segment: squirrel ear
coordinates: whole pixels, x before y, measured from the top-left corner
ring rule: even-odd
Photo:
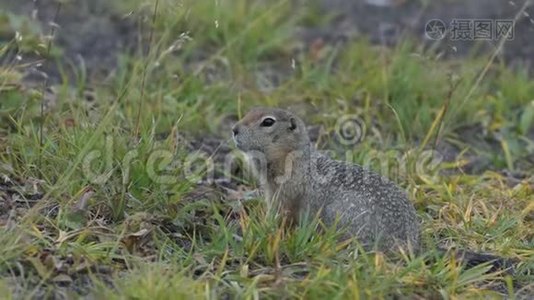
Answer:
[[[297,123],[295,118],[291,117],[290,120],[290,125],[289,130],[295,130],[297,127]]]

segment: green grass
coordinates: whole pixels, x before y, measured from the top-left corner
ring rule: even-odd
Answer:
[[[120,13],[134,9],[130,17],[142,22],[140,38],[145,43],[144,54],[122,54],[118,70],[105,85],[87,81],[82,69],[74,79],[65,77],[63,85],[55,86],[54,105],[41,113],[42,89],[20,86],[22,67],[13,64],[0,67],[0,199],[2,203],[0,219],[0,294],[14,298],[91,296],[95,298],[127,299],[246,298],[386,298],[416,295],[423,298],[484,298],[517,293],[520,286],[532,283],[534,263],[534,165],[527,159],[534,149],[532,138],[534,83],[525,72],[510,71],[503,65],[493,64],[477,89],[466,98],[489,58],[483,57],[443,61],[410,39],[389,50],[360,40],[303,51],[295,28],[325,23],[332,18],[311,5],[298,10],[291,1],[190,1],[178,2],[159,0],[156,15],[152,15],[156,1],[117,4]],[[292,230],[285,230],[279,217],[266,215],[264,203],[242,192],[196,186],[207,170],[196,166],[193,154],[202,155],[193,145],[205,138],[215,139],[215,149],[225,149],[229,137],[227,117],[240,116],[253,105],[308,107],[300,112],[309,124],[322,126],[319,145],[323,149],[332,149],[335,157],[364,164],[393,178],[408,191],[423,221],[423,236],[428,252],[415,257],[404,252],[392,257],[362,251],[355,242],[338,240],[339,232],[312,219]],[[437,244],[488,252],[521,260],[522,273],[512,278],[506,274],[486,273],[486,265],[466,270],[451,258],[435,257],[431,250]],[[332,138],[339,118],[353,114],[364,120],[367,128],[364,140],[356,145],[341,145]],[[432,148],[439,128],[439,144],[454,145],[459,152],[453,158],[430,167],[422,158]],[[477,173],[463,172],[458,168],[475,155],[484,161]],[[249,192],[255,185],[245,177],[235,179]],[[91,86],[96,100],[88,102],[84,97],[84,89]],[[0,54],[15,47],[17,40],[0,47]],[[265,85],[270,75],[279,78],[279,85]],[[441,127],[438,115],[450,103]],[[519,180],[506,175],[502,170],[515,173]],[[52,56],[62,51],[54,44]],[[305,113],[313,105],[317,112]]]

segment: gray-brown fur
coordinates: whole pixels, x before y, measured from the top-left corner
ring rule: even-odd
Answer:
[[[281,109],[267,108],[254,108],[243,119],[234,126],[234,139],[238,148],[250,156],[268,203],[282,212],[295,223],[306,213],[313,216],[317,214],[326,225],[332,225],[338,217],[338,225],[348,229],[348,234],[354,236],[365,246],[382,250],[390,250],[398,246],[409,246],[416,251],[419,247],[420,233],[420,223],[415,210],[404,191],[390,181],[360,166],[334,160],[318,152],[310,142],[303,121],[290,112]],[[262,121],[271,116],[276,121],[270,126],[262,126]]]

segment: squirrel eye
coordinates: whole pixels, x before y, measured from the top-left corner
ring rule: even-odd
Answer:
[[[276,121],[272,118],[268,118],[270,117],[266,118],[261,122],[260,126],[263,127],[271,127],[275,122]]]

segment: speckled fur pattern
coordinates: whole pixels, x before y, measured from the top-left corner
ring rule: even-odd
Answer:
[[[356,237],[367,248],[390,249],[396,246],[409,246],[413,249],[419,248],[420,230],[420,223],[415,210],[404,191],[387,179],[359,166],[335,160],[313,151],[308,181],[310,187],[303,196],[311,206],[311,212],[322,210],[320,215],[325,224],[333,224],[338,217],[339,225],[348,229],[348,233]]]
[[[255,108],[234,126],[234,137],[237,147],[255,158],[250,160],[255,166],[256,173],[268,203],[283,213],[295,224],[303,214],[318,215],[327,227],[336,223],[347,230],[347,235],[355,237],[365,248],[386,251],[399,247],[407,247],[417,252],[420,242],[420,222],[415,210],[404,191],[391,181],[375,173],[360,166],[334,160],[316,150],[309,140],[303,121],[288,111],[269,108]],[[267,117],[275,117],[276,123],[269,127],[261,126],[261,122]]]

